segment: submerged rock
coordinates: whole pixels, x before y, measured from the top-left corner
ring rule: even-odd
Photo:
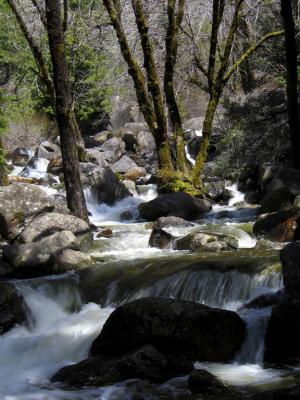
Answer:
[[[193,368],[192,362],[183,360],[185,358],[178,358],[164,355],[151,345],[145,345],[134,350],[110,357],[106,357],[103,355],[92,357],[77,364],[65,367],[60,370],[52,377],[51,381],[60,381],[72,386],[78,387],[87,386],[104,386],[130,379],[140,379],[155,383],[162,383],[172,378],[179,376],[188,374]]]
[[[198,199],[191,196],[185,193],[181,192],[173,193],[162,194],[153,200],[139,205],[139,211],[141,218],[153,221],[161,217],[173,216],[181,218],[187,220],[194,220],[198,218],[203,214],[211,210],[211,205],[209,201],[202,199]]]
[[[164,298],[143,298],[121,306],[112,313],[106,322],[100,334],[91,347],[91,356],[101,354],[112,355],[131,350],[138,346],[146,344],[151,344],[165,354],[170,354],[178,356],[184,356],[193,361],[207,361],[218,362],[229,361],[240,348],[246,336],[246,327],[244,321],[234,312],[213,308],[191,302]]]
[[[1,282],[0,285],[0,335],[6,332],[11,329],[17,324],[23,323],[26,319],[25,309],[26,309],[23,297],[19,294],[17,290],[12,284],[8,283]]]

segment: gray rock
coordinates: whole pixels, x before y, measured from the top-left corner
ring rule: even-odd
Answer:
[[[107,141],[108,137],[108,136],[110,132],[106,131],[102,131],[104,132],[100,132],[95,135],[93,135],[93,139],[101,145],[105,143]]]
[[[189,221],[186,220],[178,217],[174,217],[170,216],[172,217],[160,217],[155,223],[153,227],[153,229],[161,229],[171,227],[192,227],[194,224]]]
[[[31,158],[30,154],[30,150],[26,148],[21,148],[19,147],[13,150],[13,151],[9,156],[9,157],[12,161],[13,166],[14,165],[23,167],[27,166]]]
[[[108,152],[107,151],[111,152],[111,157],[109,161],[111,163],[112,163],[118,160],[125,152],[125,144],[122,140],[121,138],[113,137],[105,142],[100,149],[104,152]]]
[[[76,269],[89,266],[91,264],[92,260],[90,255],[77,251],[70,249],[65,249],[56,257],[56,262],[59,266],[61,270],[66,271],[74,269]]]
[[[123,156],[111,166],[111,169],[115,172],[121,173],[125,173],[129,170],[137,167],[137,164],[127,156]]]
[[[59,146],[55,144],[48,141],[43,141],[39,146],[36,152],[36,157],[39,158],[44,158],[50,160],[54,158],[61,157],[61,151]]]
[[[13,183],[15,184],[0,188],[0,233],[6,240],[14,240],[19,235],[23,228],[25,223],[28,219],[45,212],[61,209],[62,205],[58,203],[55,199],[47,195],[42,189],[35,185],[23,183]],[[63,212],[67,212],[65,208]]]
[[[67,230],[72,232],[76,236],[77,240],[77,247],[80,249],[85,249],[89,248],[92,242],[92,235],[90,231],[89,225],[83,220],[76,217],[72,215],[65,215],[54,212],[52,213],[46,213],[41,215],[37,217],[27,225],[20,236],[20,241],[24,243],[29,243],[39,241],[53,233]]]
[[[138,145],[138,152],[143,154],[144,153],[156,153],[156,145],[155,140],[153,136],[150,132],[144,131],[139,132],[139,133],[137,137]]]
[[[238,241],[235,237],[229,235],[217,233],[212,234],[203,232],[193,232],[181,238],[176,240],[174,247],[175,250],[186,250],[197,251],[201,250],[212,251],[225,250],[235,248],[236,250],[239,246]]]
[[[149,245],[150,247],[154,247],[162,249],[170,247],[171,242],[172,244],[173,237],[172,235],[165,231],[161,229],[153,229],[152,233],[151,233],[149,241]]]
[[[108,167],[109,165],[110,164],[106,161],[105,154],[98,149],[92,148],[94,149],[88,149],[87,152],[88,160],[92,163],[94,163],[100,166],[101,167]]]

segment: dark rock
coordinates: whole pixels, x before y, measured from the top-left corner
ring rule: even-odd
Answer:
[[[1,282],[0,285],[0,335],[6,332],[14,327],[15,325],[24,323],[26,320],[26,316],[25,312],[26,308],[23,298],[18,292],[16,288],[12,284]]]
[[[286,388],[278,388],[265,391],[257,393],[250,398],[250,400],[299,400],[300,396],[300,384],[294,384],[290,387]]]
[[[89,248],[92,242],[92,236],[89,225],[83,220],[72,215],[61,214],[53,212],[54,213],[46,213],[37,217],[27,225],[20,236],[20,241],[24,243],[29,243],[38,241],[56,232],[67,231],[71,231],[76,237],[77,247],[82,250]]]
[[[169,247],[173,239],[173,236],[167,232],[161,229],[153,229],[149,241],[149,245],[150,247],[154,247],[162,249]]]
[[[283,281],[285,289],[286,294],[292,299],[300,299],[300,242],[295,242],[287,245],[282,249],[280,253],[280,257],[282,265],[282,269]]]
[[[92,357],[77,364],[65,367],[60,370],[52,377],[51,381],[60,381],[74,387],[91,386],[105,386],[130,379],[140,379],[155,383],[162,383],[172,378],[189,373],[193,368],[192,362],[186,361],[181,358],[177,358],[165,355],[156,350],[152,345],[146,345],[130,352],[117,355],[108,358],[102,355]]]
[[[253,234],[257,237],[262,237],[269,240],[279,242],[283,242],[292,241],[300,239],[299,225],[300,215],[300,209],[292,208],[289,210],[284,210],[272,213],[260,215],[256,221],[253,228]]]
[[[240,307],[239,311],[245,309],[252,309],[250,308],[258,309],[272,306],[282,299],[284,294],[283,295],[283,290],[279,290],[276,292],[272,292],[264,294],[261,295],[257,297]]]
[[[61,207],[55,199],[49,196],[40,188],[36,185],[21,183],[14,183],[14,184],[0,188],[0,233],[4,239],[13,240],[19,235],[23,228],[25,223],[28,219],[45,212],[53,211]]]
[[[59,146],[55,144],[48,141],[45,141],[41,143],[37,149],[35,156],[38,158],[44,158],[50,160],[61,156],[61,151]]]
[[[188,151],[192,158],[195,160],[199,152],[202,140],[202,137],[195,136],[189,141],[187,145]]]
[[[207,200],[195,198],[185,193],[181,192],[173,193],[162,194],[153,200],[149,202],[140,204],[139,211],[141,218],[152,221],[157,219],[161,217],[172,216],[182,218],[188,220],[194,220],[198,218],[203,214],[211,210],[211,204]]]
[[[285,187],[283,187],[276,190],[269,191],[263,198],[261,202],[261,207],[259,211],[261,215],[262,214],[276,212],[282,210],[286,210],[290,209],[293,203],[294,198]]]
[[[131,195],[127,188],[121,183],[111,169],[107,168],[103,168],[99,167],[91,173],[86,175],[88,179],[89,183],[91,187],[92,194],[95,195],[99,203],[105,203],[112,206],[115,202]]]
[[[291,363],[299,362],[300,358],[300,343],[299,339],[300,335],[300,302],[295,303],[288,301],[282,301],[273,307],[271,316],[269,320],[265,336],[265,346],[264,361],[270,363],[290,364]]]
[[[221,180],[212,180],[204,183],[205,190],[207,195],[213,200],[217,201],[219,200],[223,200],[225,192],[225,181]]]
[[[112,313],[106,322],[100,334],[91,347],[91,355],[104,354],[111,355],[130,350],[145,344],[151,344],[164,353],[179,356],[184,356],[193,361],[204,361],[221,362],[230,360],[240,348],[246,336],[246,329],[244,321],[234,312],[212,308],[192,302],[163,298],[143,298],[121,306]]]
[[[250,191],[245,193],[245,198],[244,198],[246,203],[251,204],[259,204],[261,200],[262,196],[261,193],[253,191]]]
[[[96,238],[102,238],[100,237],[111,238],[113,236],[113,232],[112,229],[108,228],[104,228],[106,229],[101,229],[101,231],[96,234]]]
[[[111,166],[111,169],[115,172],[121,173],[125,173],[129,170],[137,167],[136,163],[127,156],[123,156]]]
[[[192,393],[214,396],[220,396],[227,395],[231,394],[232,389],[223,381],[219,378],[216,377],[208,371],[195,369],[190,373],[188,380],[188,384],[190,389]]]
[[[238,183],[237,186],[238,190],[243,192],[252,191],[256,191],[258,187],[258,183],[259,171],[258,166],[253,164],[245,167],[244,168],[239,177]]]
[[[268,186],[274,177],[274,176],[279,169],[280,167],[281,166],[277,163],[264,163],[259,166],[259,183],[260,189],[262,193],[265,193]]]
[[[157,220],[153,226],[153,229],[161,229],[169,227],[192,227],[194,224],[184,219],[177,217],[169,216],[171,217],[161,217]]]
[[[131,152],[135,153],[137,151],[138,147],[138,142],[136,137],[137,136],[132,133],[128,132],[122,136],[122,138],[125,144],[125,149],[127,152]]]
[[[267,189],[268,191],[273,190],[275,190],[281,188],[286,188],[291,195],[295,196],[300,195],[300,171],[295,169],[286,167],[282,167],[275,175],[273,179]]]
[[[47,167],[47,173],[49,173],[55,175],[59,175],[64,172],[63,171],[62,158],[61,156],[56,156],[58,157],[53,157],[50,161]]]

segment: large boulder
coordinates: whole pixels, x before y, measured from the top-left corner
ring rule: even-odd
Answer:
[[[98,149],[92,148],[93,149],[88,149],[87,152],[88,160],[92,163],[94,163],[100,166],[101,167],[108,167],[109,165],[109,164],[106,159],[105,154]]]
[[[36,152],[35,156],[38,158],[44,158],[50,160],[61,156],[61,151],[59,146],[55,144],[48,141],[45,141],[41,143],[37,149]]]
[[[183,250],[198,251],[202,250],[207,251],[213,251],[235,249],[239,248],[239,244],[238,239],[233,236],[228,235],[219,233],[214,233],[214,234],[198,231],[200,232],[193,232],[181,238],[177,239],[174,245],[174,250]]]
[[[161,217],[172,216],[178,217],[187,220],[194,220],[198,218],[203,214],[211,210],[211,204],[207,200],[195,198],[185,193],[181,192],[173,193],[162,194],[153,200],[146,203],[141,203],[139,206],[139,211],[141,218],[152,221],[157,219]]]
[[[169,217],[161,217],[154,223],[153,228],[154,229],[161,229],[171,227],[192,227],[194,224],[191,222],[181,218],[177,217],[171,217],[173,216]]]
[[[111,163],[112,163],[118,160],[125,152],[125,144],[121,138],[113,137],[105,142],[101,147],[102,152],[111,152],[111,157],[109,161]]]
[[[69,231],[63,231],[61,232],[57,232],[45,238],[38,242],[8,245],[3,247],[3,254],[4,260],[10,264],[10,268],[7,269],[7,275],[16,278],[28,278],[46,275],[66,272],[72,268],[59,264],[59,268],[56,264],[57,258],[63,249],[76,248],[78,247],[76,235]]]
[[[104,354],[111,355],[131,350],[145,344],[151,344],[164,353],[186,357],[193,361],[205,361],[220,362],[229,361],[240,348],[246,336],[246,327],[242,319],[235,312],[212,308],[192,302],[163,298],[143,298],[121,306],[112,313],[106,322],[100,334],[94,342],[91,348],[91,355]]]
[[[100,355],[92,357],[77,364],[65,367],[60,370],[52,377],[51,381],[60,381],[65,383],[69,386],[77,387],[88,386],[105,386],[129,379],[136,379],[145,380],[155,383],[162,383],[170,379],[178,376],[185,375],[193,369],[193,363],[178,358],[167,356],[158,351],[151,345],[146,345],[132,351],[111,357],[107,357]]]
[[[112,206],[115,202],[131,195],[127,188],[120,182],[114,173],[110,168],[103,168],[99,167],[93,171],[86,174],[92,192],[99,202],[100,203],[105,203]]]
[[[6,332],[15,326],[15,325],[20,324],[26,321],[26,316],[25,312],[26,308],[23,298],[18,292],[16,288],[12,284],[8,283],[1,282],[0,285],[0,335]]]
[[[286,167],[282,167],[275,175],[268,187],[267,191],[274,190],[281,188],[286,188],[291,195],[295,196],[300,195],[300,171],[292,168]]]
[[[85,253],[71,249],[67,248],[60,252],[56,258],[56,264],[58,265],[59,271],[67,271],[80,268],[86,267],[90,265],[92,261],[92,257],[89,255]]]
[[[294,198],[285,187],[282,187],[275,190],[270,191],[265,195],[261,201],[261,206],[260,211],[259,209],[260,214],[270,213],[282,210],[286,210],[290,209],[293,203]]]
[[[284,248],[280,253],[280,257],[282,265],[282,269],[283,281],[285,289],[286,294],[292,299],[300,299],[300,241],[291,243],[284,247]]]
[[[253,228],[253,232],[256,237],[262,237],[269,240],[277,242],[283,242],[292,241],[300,239],[299,223],[300,221],[300,209],[293,207],[293,208],[272,213],[260,215],[256,221]]]
[[[14,240],[21,232],[27,220],[42,213],[53,211],[59,209],[61,205],[53,198],[47,195],[47,193],[37,186],[35,185],[23,183],[14,183],[14,184],[0,188],[0,233],[6,240]]]
[[[300,302],[282,301],[273,307],[271,316],[269,320],[265,336],[265,344],[264,361],[270,363],[290,364],[291,363],[299,362],[300,356],[300,343],[299,339],[300,335]]]
[[[29,243],[39,241],[47,236],[56,232],[67,231],[71,231],[76,237],[77,247],[80,249],[85,249],[89,248],[92,242],[92,235],[88,223],[83,220],[72,215],[67,215],[54,212],[52,213],[46,213],[37,217],[27,225],[20,236],[20,241],[23,243]]]

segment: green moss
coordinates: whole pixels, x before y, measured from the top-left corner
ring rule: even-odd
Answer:
[[[180,172],[175,172],[169,173],[164,170],[161,170],[158,175],[159,183],[159,188],[160,192],[183,192],[195,197],[201,196],[205,192],[199,189],[194,186],[192,180]]]

